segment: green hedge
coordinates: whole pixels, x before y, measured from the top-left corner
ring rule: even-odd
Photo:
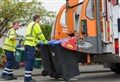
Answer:
[[[49,40],[50,40],[51,36],[52,25],[40,25],[43,33],[46,39]]]

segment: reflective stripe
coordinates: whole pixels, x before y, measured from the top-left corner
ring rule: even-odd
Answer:
[[[31,30],[30,35],[26,35],[26,37],[33,37],[32,33],[35,25],[36,24],[35,22],[32,26]]]
[[[39,33],[34,37],[36,38],[38,38],[39,35],[44,34],[41,32]],[[31,35],[26,35],[26,37],[33,37],[35,36]]]
[[[13,46],[8,44],[3,44],[6,46],[12,47],[13,48],[17,48]]]
[[[8,72],[4,70],[3,73],[12,74],[14,73],[12,72]]]
[[[26,39],[24,40],[33,42],[37,43],[39,43],[35,41],[30,39]]]
[[[25,73],[32,73],[32,71],[25,71]]]
[[[17,35],[16,31],[15,34],[10,34],[11,30],[11,28],[9,32],[7,35],[8,38],[10,35],[15,35],[16,36]]]
[[[8,71],[13,71],[13,69],[10,69],[5,67],[4,69]]]
[[[16,34],[10,34],[9,37],[11,35],[15,35],[16,37]]]
[[[38,38],[39,35],[44,34],[41,32],[37,34],[35,38]]]
[[[10,28],[8,35],[7,33],[7,37],[9,37],[11,30]]]
[[[16,36],[16,34],[9,34],[9,36],[7,36],[8,39],[9,37],[10,36],[13,35],[11,36]]]
[[[32,34],[34,27],[36,23],[35,22],[32,26],[31,30],[30,35],[26,35],[26,37],[34,37]],[[39,43],[30,39],[25,39],[25,40],[37,43]]]
[[[25,77],[31,77],[31,75],[29,75],[25,74]]]
[[[30,35],[26,35],[26,37],[35,37],[31,35]]]
[[[32,37],[33,30],[36,23],[35,22],[32,26],[30,34]]]

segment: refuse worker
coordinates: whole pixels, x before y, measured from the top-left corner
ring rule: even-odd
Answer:
[[[17,40],[18,40],[22,39],[17,37],[18,36],[16,32],[17,29],[18,31],[19,26],[19,22],[15,22],[17,21],[13,22],[12,27],[9,31],[8,30],[7,36],[3,45],[3,48],[5,52],[7,62],[5,67],[3,71],[2,72],[1,78],[7,80],[11,80],[16,79],[18,78],[14,76],[13,73],[13,69],[12,69],[14,61],[15,60],[14,53],[16,50],[16,44]]]
[[[40,19],[40,15],[34,15],[33,18],[33,22],[31,22],[28,26],[26,31],[25,42],[24,41],[26,56],[25,55],[26,59],[25,57],[26,61],[25,68],[25,73],[24,82],[36,82],[36,80],[32,79],[32,74],[34,62],[35,57],[36,47],[35,49],[36,45],[40,42],[38,41],[41,40],[45,43],[43,44],[47,44],[48,42],[45,38],[41,30],[39,23]]]

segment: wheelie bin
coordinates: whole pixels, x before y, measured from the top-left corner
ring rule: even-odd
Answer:
[[[20,62],[24,62],[25,60],[25,51],[23,47],[21,48],[17,48],[16,51],[16,55],[15,53],[16,62],[17,60],[20,64]]]
[[[53,43],[50,47],[51,50],[50,50],[52,54],[52,58],[55,68],[56,71],[60,78],[62,78],[66,81],[67,81],[71,78],[76,76],[80,74],[78,65],[77,60],[77,52],[75,51],[69,50],[65,48],[64,49],[61,45],[62,40],[57,41],[53,42]]]
[[[50,75],[48,76],[52,77],[56,79],[60,79],[59,78],[56,73],[56,72],[53,61],[51,55],[50,48],[49,50],[49,45],[51,45],[51,43],[55,40],[50,41],[48,43],[50,44],[45,45],[47,44],[39,44],[40,46],[39,47],[42,61],[42,66],[43,64],[44,69],[41,74],[44,76]]]

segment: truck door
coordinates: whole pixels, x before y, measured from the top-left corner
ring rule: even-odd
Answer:
[[[79,0],[66,0],[66,4],[63,5],[59,11],[59,12],[56,19],[55,24],[54,23],[51,35],[52,39],[58,40],[61,39],[68,37],[70,37],[73,33],[73,36],[75,31],[74,28],[75,23],[74,20],[74,14],[75,10],[79,7],[77,6],[73,8],[68,8],[75,5],[79,3]]]
[[[77,38],[78,45],[77,45],[78,47],[78,51],[87,53],[102,54],[103,50],[102,52],[102,46],[101,31],[101,27],[100,16],[100,12],[101,0],[84,0],[84,1],[81,12],[79,20],[80,24],[79,23],[79,28],[80,28],[77,34],[79,35],[77,35],[78,39]]]

